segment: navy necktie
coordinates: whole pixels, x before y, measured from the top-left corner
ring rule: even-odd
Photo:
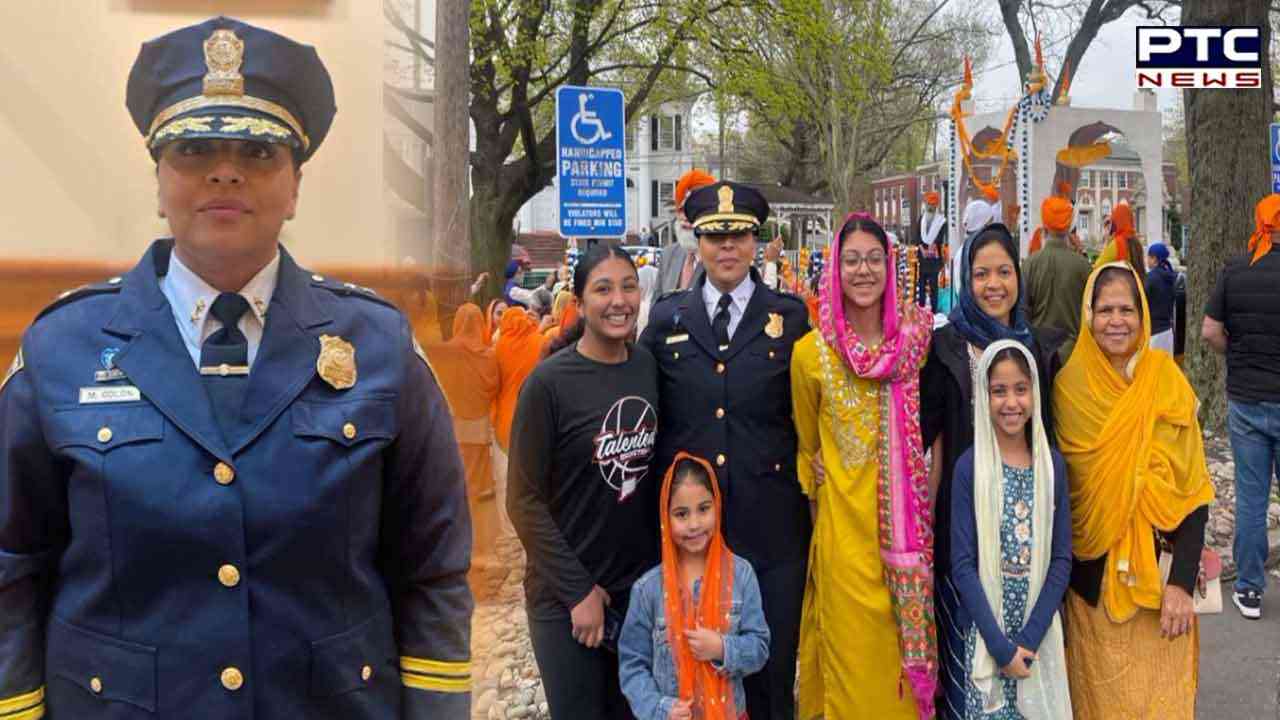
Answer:
[[[728,330],[730,319],[730,306],[732,302],[732,298],[730,294],[724,292],[721,296],[717,304],[717,311],[713,318],[712,327],[716,337],[716,341],[722,350],[726,349],[730,343],[730,338]]]
[[[240,294],[224,292],[216,298],[209,313],[224,326],[209,336],[202,345],[200,364],[200,373],[214,410],[215,417],[223,431],[225,439],[230,440],[228,429],[234,427],[238,422],[249,374],[248,357],[248,340],[238,327],[239,320],[249,308],[249,302]]]

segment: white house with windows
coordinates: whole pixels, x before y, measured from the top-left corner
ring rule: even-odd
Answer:
[[[664,104],[651,114],[633,118],[626,130],[627,233],[640,237],[644,228],[650,229],[655,243],[671,218],[675,185],[682,174],[692,168],[694,156],[690,123],[692,103],[673,102]],[[524,205],[517,215],[518,232],[557,232],[559,227],[557,190],[554,177],[552,183]]]

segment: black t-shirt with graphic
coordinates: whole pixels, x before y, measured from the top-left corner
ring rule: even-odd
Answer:
[[[655,359],[646,349],[631,346],[626,363],[603,364],[582,356],[574,344],[540,363],[526,381],[519,397],[512,430],[508,474],[508,511],[528,557],[525,585],[528,612],[536,619],[562,618],[598,584],[610,594],[613,608],[624,611],[633,581],[659,562],[658,498],[661,479],[649,473],[657,427],[658,391]]]

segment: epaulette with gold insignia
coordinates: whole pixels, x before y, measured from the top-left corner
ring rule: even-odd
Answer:
[[[23,352],[20,346],[15,357],[6,373],[0,383],[0,390],[1,392],[10,379],[25,368]]]
[[[61,292],[53,302],[47,306],[34,319],[38,320],[54,310],[75,301],[88,297],[101,294],[120,292],[123,277],[117,276],[103,282],[84,285]]]
[[[395,309],[399,309],[395,304],[380,296],[371,288],[337,280],[313,273],[310,277],[312,286],[324,288],[342,297],[361,297]]]
[[[658,303],[670,298],[689,292],[690,288],[684,288],[682,289],[675,289],[669,290],[659,295],[657,299],[654,302],[655,306]]]

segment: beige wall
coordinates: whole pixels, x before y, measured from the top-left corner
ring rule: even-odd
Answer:
[[[0,26],[6,29],[0,57],[0,258],[135,260],[153,238],[168,234],[167,225],[157,217],[154,166],[124,106],[126,77],[141,42],[181,26],[196,23],[216,14],[228,14],[316,46],[333,77],[339,110],[330,134],[314,158],[305,165],[298,216],[285,227],[283,241],[303,263],[394,264],[397,246],[385,236],[386,216],[382,175],[382,87],[383,67],[381,0],[3,0],[0,4]]]

